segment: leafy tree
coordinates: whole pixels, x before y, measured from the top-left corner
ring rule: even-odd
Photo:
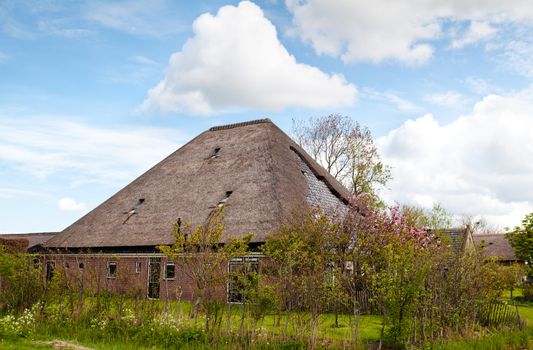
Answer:
[[[222,239],[224,228],[223,224],[224,212],[224,206],[213,211],[205,224],[192,229],[188,222],[181,223],[181,220],[175,223],[173,231],[176,241],[172,246],[159,246],[158,248],[181,269],[192,281],[195,287],[195,292],[192,310],[196,315],[200,305],[206,313],[205,329],[207,333],[214,331],[214,327],[220,324],[222,305],[225,301],[227,293],[225,289],[228,279],[228,262],[233,258],[240,257],[246,254],[248,250],[248,245],[253,235],[251,234],[239,239],[233,238],[224,243]]]
[[[314,344],[316,330],[319,322],[319,317],[325,308],[328,285],[328,281],[331,277],[333,259],[332,254],[331,238],[334,232],[339,229],[339,225],[332,222],[330,218],[324,215],[317,209],[300,208],[294,211],[290,221],[268,236],[266,243],[261,247],[273,262],[274,266],[271,278],[275,281],[278,298],[286,312],[286,321],[284,333],[286,336],[291,312],[297,309],[309,311],[309,319],[305,321],[308,324],[311,344]],[[302,318],[306,314],[299,314]]]
[[[20,313],[31,306],[42,298],[44,294],[44,289],[42,281],[41,266],[38,261],[38,257],[30,254],[14,252],[8,252],[5,246],[0,245],[0,311],[11,311],[15,313]]]
[[[439,203],[437,202],[433,204],[433,208],[429,211],[422,217],[421,226],[428,228],[432,230],[438,230],[443,229],[450,228],[452,224],[452,215]]]
[[[522,265],[518,264],[512,264],[508,266],[503,266],[499,269],[501,269],[501,275],[503,284],[506,289],[510,291],[510,299],[513,300],[513,291],[520,286],[521,282],[522,276],[524,276],[524,269]]]
[[[405,223],[412,226],[423,227],[432,230],[440,230],[450,228],[452,225],[453,219],[451,213],[443,207],[440,203],[435,202],[430,210],[424,209],[420,207],[408,205],[403,205],[401,208],[401,215]]]
[[[409,221],[404,219],[400,210],[396,207],[385,210],[374,207],[371,202],[359,199],[357,203],[352,203],[350,221],[345,226],[350,233],[353,247],[351,260],[354,270],[352,277],[368,290],[379,307],[380,311],[384,318],[382,334],[387,324],[389,337],[394,345],[400,345],[407,341],[410,334],[412,316],[416,307],[424,292],[425,280],[431,267],[430,250],[434,243],[431,236],[424,230],[412,225]]]
[[[506,237],[515,250],[515,254],[517,258],[524,261],[527,266],[527,271],[528,277],[533,278],[533,213],[531,213],[526,215],[522,222],[522,226],[516,226],[514,230],[508,233]]]
[[[293,120],[293,129],[297,142],[320,164],[338,180],[344,184],[355,196],[365,193],[376,195],[376,191],[391,179],[390,167],[382,162],[369,129],[354,121],[349,117],[336,114],[309,119],[307,123]]]

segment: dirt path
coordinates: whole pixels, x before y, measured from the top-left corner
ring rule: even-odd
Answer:
[[[81,346],[71,342],[60,340],[53,340],[51,341],[34,341],[34,343],[39,344],[49,345],[53,347],[53,349],[78,350],[93,350],[93,349]]]

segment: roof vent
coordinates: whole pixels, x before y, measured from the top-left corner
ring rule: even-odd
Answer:
[[[124,220],[123,224],[125,224],[131,217],[132,216],[137,213],[137,210],[141,207],[145,200],[144,198],[140,198],[138,201],[129,211],[123,212],[123,214],[128,214],[127,218]]]
[[[218,206],[221,207],[225,205],[229,199],[233,192],[231,191],[227,191],[224,197],[218,202]]]

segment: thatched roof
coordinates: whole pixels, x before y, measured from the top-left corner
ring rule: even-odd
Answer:
[[[166,158],[45,244],[48,248],[82,248],[151,246],[174,243],[172,228],[178,217],[189,222],[194,227],[203,224],[216,206],[230,193],[225,211],[225,240],[230,236],[237,237],[255,231],[254,242],[262,242],[268,232],[277,229],[282,221],[288,217],[295,206],[308,202],[320,205],[320,196],[324,197],[323,207],[346,203],[351,194],[282,131],[268,119],[248,122],[214,127],[198,136]]]
[[[473,235],[474,242],[476,246],[482,248],[482,254],[487,257],[493,257],[501,261],[517,261],[513,247],[510,244],[503,233],[498,233],[494,234],[479,234]]]
[[[28,247],[28,240],[23,238],[4,238],[3,235],[0,235],[0,246],[8,252],[11,253],[21,253],[26,252],[26,251]]]
[[[7,234],[0,234],[0,238],[9,239],[26,239],[28,242],[28,250],[38,245],[42,245],[54,236],[58,232],[38,232],[36,233],[29,233]]]

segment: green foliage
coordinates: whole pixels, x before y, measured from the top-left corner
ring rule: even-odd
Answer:
[[[530,339],[533,335],[532,329],[527,329],[523,331],[510,330],[500,331],[493,334],[484,335],[483,337],[475,339],[468,338],[459,340],[442,342],[439,344],[428,344],[420,349],[443,350],[513,350],[530,349],[532,344]]]
[[[17,314],[32,306],[35,302],[41,298],[44,292],[44,287],[41,281],[41,267],[37,260],[37,256],[23,253],[9,253],[0,244],[0,311],[12,310]]]
[[[503,266],[499,267],[502,281],[503,287],[510,291],[510,299],[512,299],[514,290],[522,285],[522,278],[524,275],[525,271],[524,267],[520,264],[515,263],[508,266]]]
[[[523,285],[522,292],[523,296],[526,301],[533,301],[533,283],[524,283]]]
[[[206,223],[193,229],[187,221],[182,225],[181,221],[175,223],[173,231],[176,241],[172,246],[159,246],[158,248],[184,272],[193,282],[195,289],[195,298],[193,310],[194,317],[198,315],[198,306],[206,312],[205,329],[208,334],[219,331],[221,322],[222,309],[226,302],[227,291],[226,287],[229,279],[228,264],[231,259],[244,256],[248,251],[248,246],[254,234],[250,234],[242,238],[231,238],[222,245],[224,230],[223,222],[224,218],[224,205],[212,211]]]
[[[275,286],[280,306],[285,310],[288,319],[290,313],[295,310],[309,310],[309,319],[299,319],[300,333],[306,329],[310,330],[311,344],[314,344],[315,332],[319,322],[319,316],[324,311],[327,304],[327,291],[335,269],[331,237],[339,230],[340,226],[318,210],[309,210],[305,208],[294,209],[293,215],[290,222],[281,226],[279,230],[271,234],[262,248],[272,261],[273,265],[270,276]],[[287,332],[287,323],[284,331]]]
[[[452,225],[452,215],[439,203],[434,203],[430,211],[419,207],[406,205],[402,206],[402,215],[406,223],[410,225],[410,226],[423,227],[433,230],[438,230],[450,228]]]
[[[516,226],[512,232],[507,233],[507,238],[515,250],[515,254],[517,258],[524,261],[527,267],[527,272],[529,277],[533,279],[533,213],[531,213],[526,215],[522,222],[522,226]]]

